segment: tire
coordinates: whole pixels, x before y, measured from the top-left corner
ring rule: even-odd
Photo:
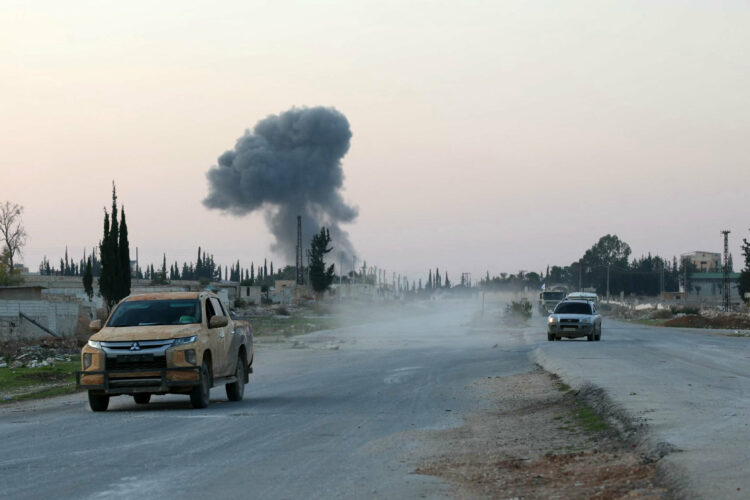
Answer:
[[[601,339],[601,325],[600,325],[597,330],[597,333],[595,337],[595,341],[600,341]]]
[[[201,368],[200,375],[200,383],[191,390],[190,397],[191,403],[194,408],[199,409],[205,408],[209,405],[210,401],[211,375],[210,367],[204,358]]]
[[[152,394],[148,393],[137,393],[133,395],[136,404],[148,404],[150,400]]]
[[[226,384],[225,386],[227,397],[230,401],[241,401],[244,395],[245,377],[245,371],[246,369],[244,356],[240,355],[237,360],[237,364],[235,372],[236,382]]]
[[[108,407],[110,396],[105,394],[97,394],[92,391],[88,392],[89,405],[92,411],[97,412],[106,411]]]
[[[553,334],[549,333],[548,334],[548,341],[553,341],[555,340],[555,336]]]
[[[595,337],[595,335],[592,331],[592,334],[588,335],[587,336],[587,341],[594,341]]]

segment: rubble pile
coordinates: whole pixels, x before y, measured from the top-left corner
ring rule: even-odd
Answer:
[[[13,369],[25,367],[30,368],[53,366],[59,362],[68,362],[72,361],[72,356],[78,352],[77,348],[72,348],[62,343],[58,343],[59,345],[25,345],[12,349],[4,348],[0,357],[0,368],[9,368]]]

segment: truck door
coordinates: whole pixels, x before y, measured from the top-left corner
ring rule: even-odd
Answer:
[[[225,376],[227,369],[227,358],[226,354],[227,348],[227,327],[223,327],[208,330],[210,341],[212,356],[214,378]],[[223,310],[218,300],[210,296],[206,301],[206,315],[207,327],[213,316],[224,316]]]

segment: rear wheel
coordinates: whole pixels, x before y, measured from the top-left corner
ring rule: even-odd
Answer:
[[[225,385],[227,397],[230,401],[239,401],[243,399],[245,382],[245,360],[243,355],[239,355],[235,372],[236,381]]]
[[[148,404],[150,400],[152,394],[148,393],[137,393],[133,395],[136,404]]]
[[[105,394],[99,394],[89,391],[88,394],[89,404],[92,411],[97,412],[102,411],[106,411],[108,407],[110,396]]]
[[[200,383],[192,389],[190,396],[192,407],[200,409],[205,408],[209,405],[210,401],[211,375],[209,366],[205,358],[201,366],[200,379]]]

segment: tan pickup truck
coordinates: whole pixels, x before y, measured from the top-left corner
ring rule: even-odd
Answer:
[[[194,408],[204,408],[209,405],[210,387],[225,384],[228,400],[241,401],[252,370],[254,344],[249,324],[231,319],[217,295],[207,292],[172,292],[136,295],[125,298],[114,308],[103,328],[100,319],[91,323],[91,329],[95,331],[81,351],[82,371],[77,373],[78,387],[88,390],[89,405],[93,411],[106,411],[111,396],[130,394],[139,405],[149,403],[152,394],[176,393],[189,395]]]

